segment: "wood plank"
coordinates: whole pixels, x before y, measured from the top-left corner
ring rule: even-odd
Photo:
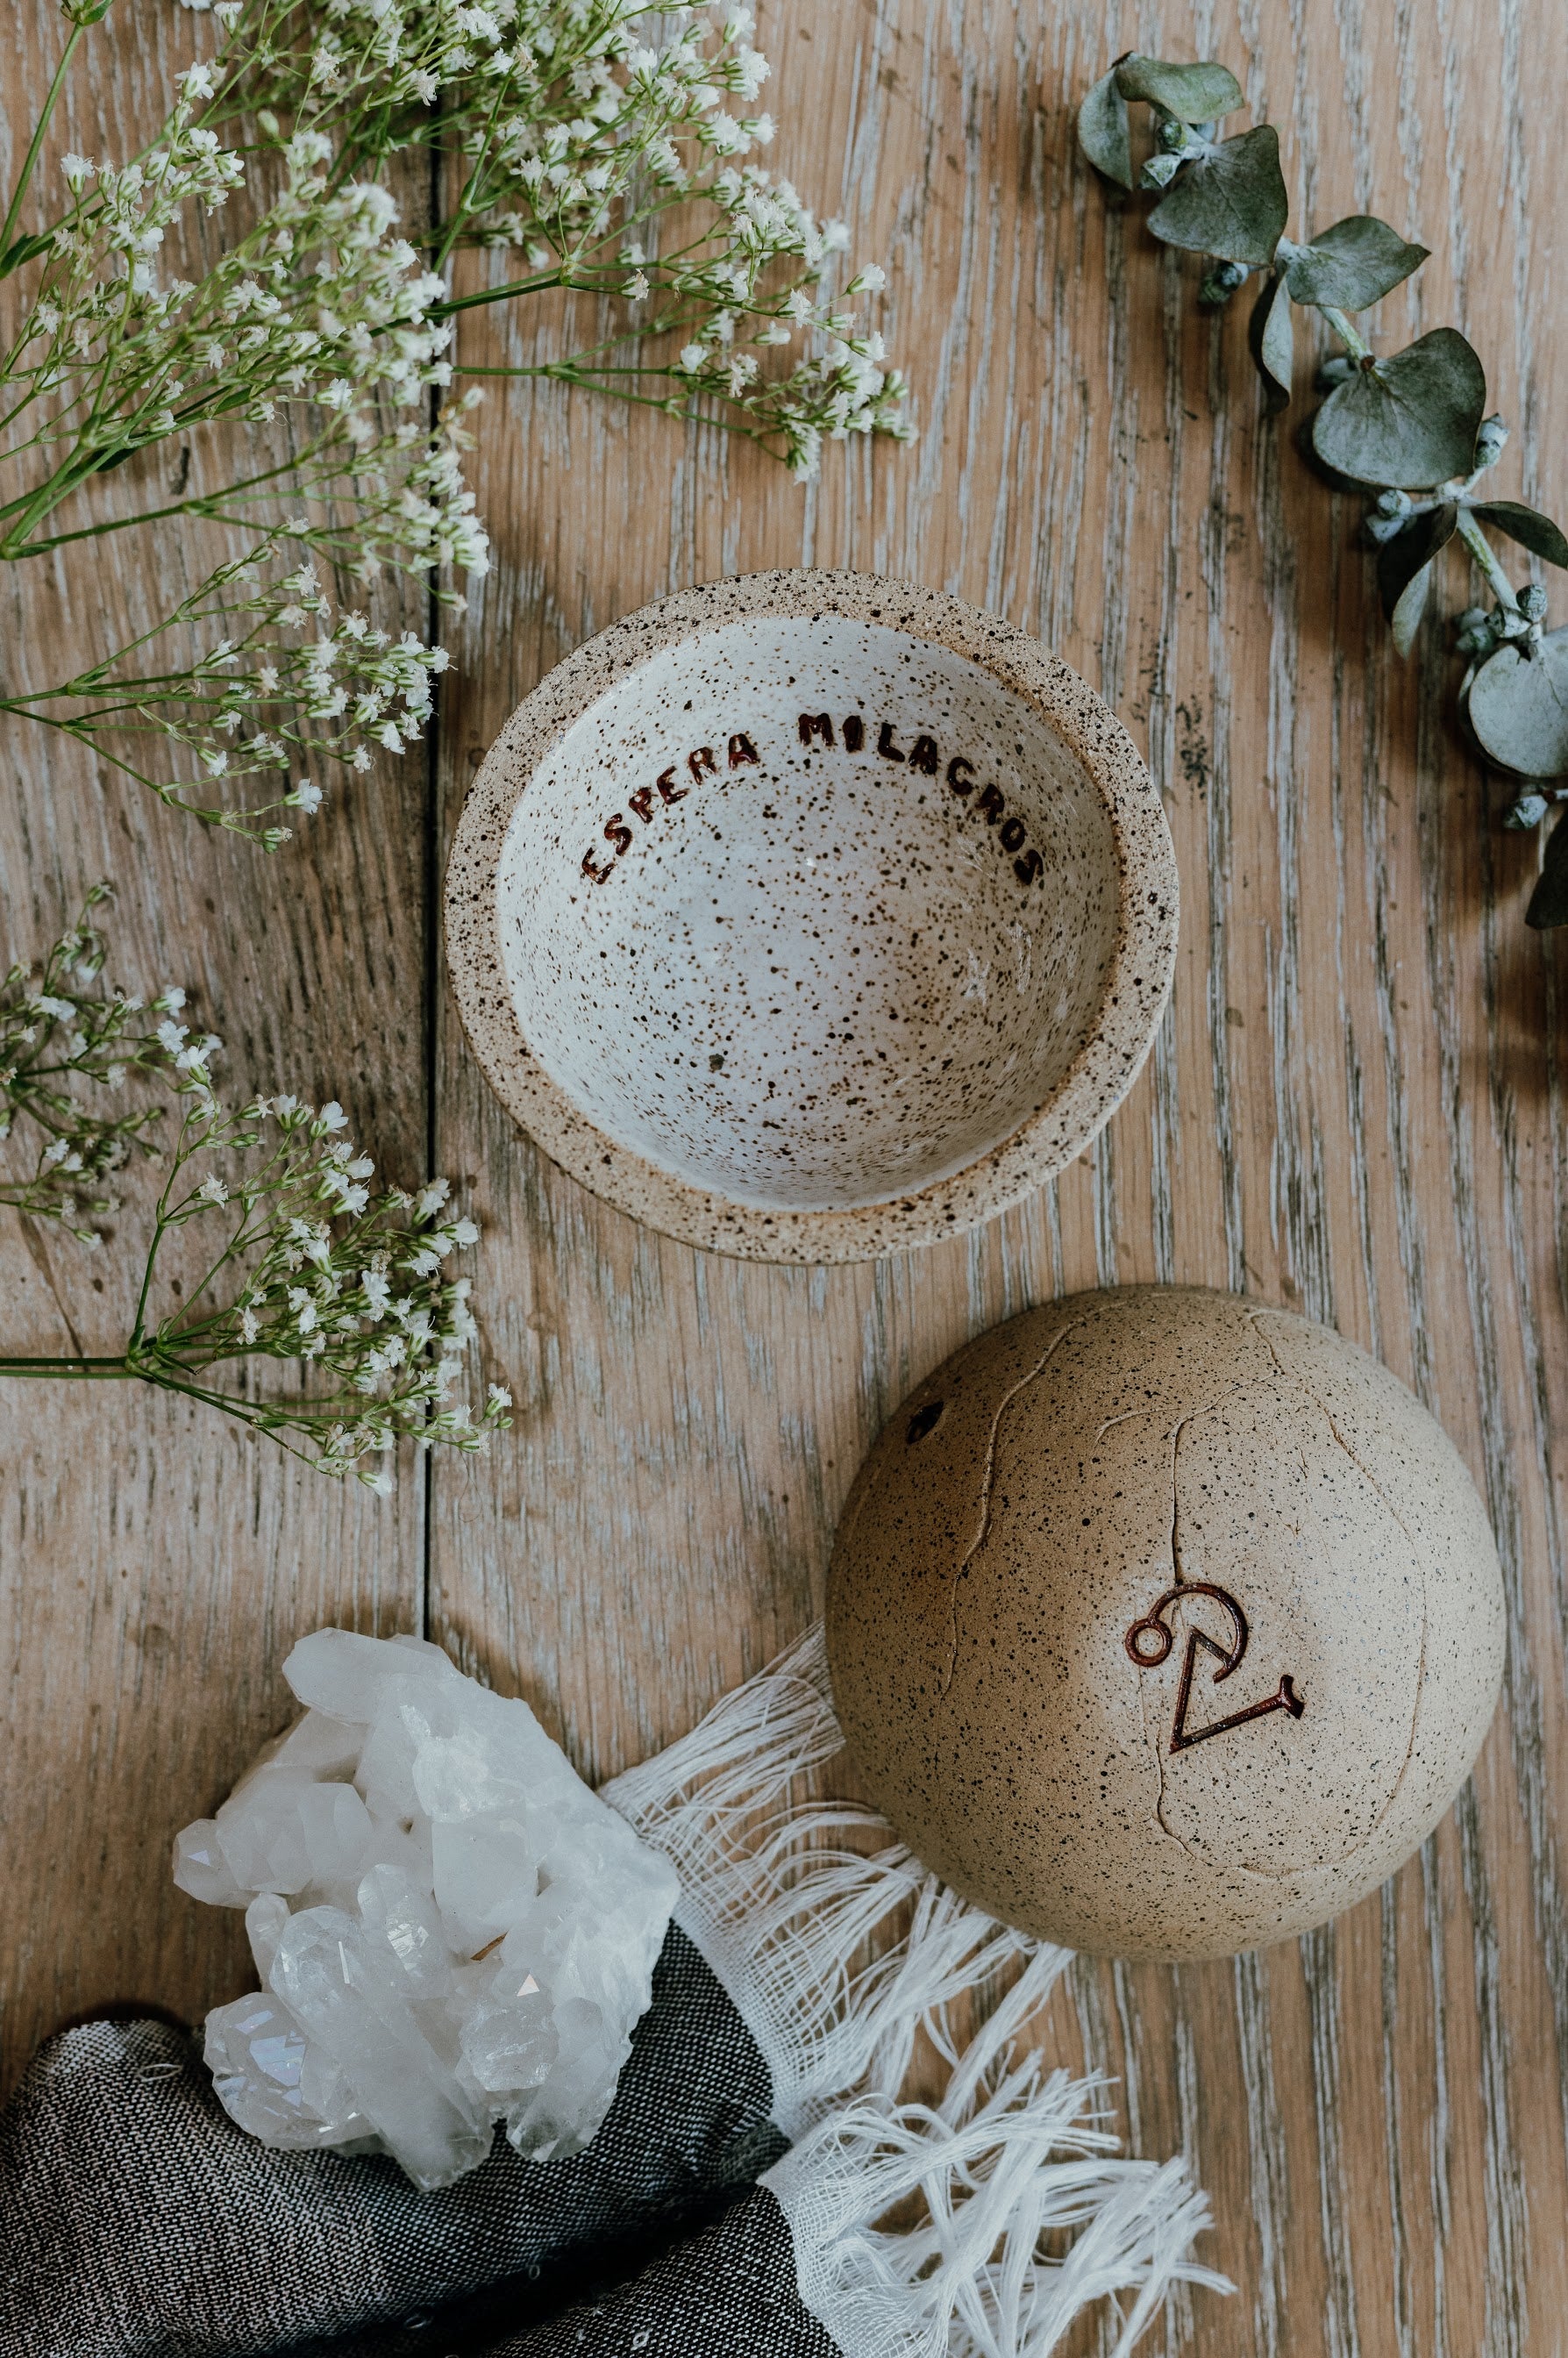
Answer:
[[[288,1715],[278,1665],[295,1638],[328,1619],[391,1631],[418,1616],[424,1531],[423,1466],[409,1462],[393,1503],[327,1484],[214,1414],[136,1387],[50,1385],[0,1382],[0,1606],[7,1737],[0,1771],[8,1898],[0,1936],[5,2078],[14,2078],[39,2037],[72,2017],[116,2003],[163,2007],[189,2019],[243,1986],[249,1968],[240,1918],[199,1907],[173,1887],[167,1868],[174,1830],[219,1801],[259,1742]],[[113,973],[133,988],[185,983],[195,1017],[224,1036],[229,1087],[340,1096],[371,1150],[405,1175],[424,1176],[426,1151],[424,763],[419,753],[336,793],[315,829],[271,860],[247,844],[210,835],[98,766],[69,741],[7,720],[0,818],[0,967],[56,937],[95,878],[116,877]],[[146,627],[223,552],[210,534],[187,527],[130,533],[69,556],[2,569],[6,677],[38,686]],[[0,1344],[16,1351],[108,1350],[124,1339],[140,1271],[141,1189],[128,1206],[120,1246],[91,1261],[75,1244],[0,1213]],[[159,7],[120,12],[89,37],[89,68],[72,78],[59,142],[97,157],[134,153],[188,49],[192,20]],[[6,16],[13,63],[6,136],[25,140],[62,38],[57,7],[18,0]],[[134,514],[180,465],[168,449],[109,478],[109,513]]]
[[[997,608],[1043,636],[1100,687],[1147,745],[1176,838],[1186,898],[1175,1002],[1151,1070],[1098,1148],[1053,1187],[969,1240],[855,1271],[760,1271],[691,1254],[594,1203],[510,1131],[467,1057],[442,998],[440,1152],[480,1186],[492,1232],[482,1316],[520,1396],[519,1431],[487,1466],[436,1477],[431,1626],[467,1660],[530,1694],[589,1774],[606,1774],[681,1730],[815,1609],[834,1520],[860,1455],[902,1390],[977,1328],[1070,1286],[1164,1277],[1234,1286],[1335,1321],[1418,1388],[1466,1452],[1499,1529],[1510,1597],[1509,1702],[1462,1804],[1386,1892],[1297,1947],[1181,1971],[1080,1964],[1046,2036],[1121,2076],[1115,2108],[1141,2151],[1190,2150],[1217,2206],[1211,2254],[1239,2278],[1240,2297],[1177,2304],[1165,2346],[1218,2353],[1498,2353],[1553,2349],[1568,2277],[1553,2220],[1568,2197],[1562,2099],[1568,1976],[1558,1855],[1565,1617],[1552,1438],[1565,1404],[1563,1094],[1552,1044],[1563,953],[1520,923],[1538,847],[1495,831],[1498,790],[1466,760],[1448,722],[1455,667],[1434,626],[1408,668],[1391,658],[1348,503],[1330,498],[1259,411],[1239,314],[1211,322],[1192,306],[1191,271],[1106,205],[1072,151],[1071,106],[1120,48],[1226,57],[1284,133],[1288,178],[1316,226],[1366,204],[1434,247],[1424,275],[1383,307],[1387,340],[1453,319],[1477,341],[1517,433],[1498,488],[1563,501],[1546,395],[1563,332],[1551,294],[1552,87],[1565,26],[1512,5],[1496,21],[1299,0],[1291,8],[870,0],[839,10],[768,0],[758,38],[774,61],[779,165],[891,267],[885,324],[914,379],[922,441],[914,452],[831,451],[822,488],[801,495],[748,451],[526,386],[491,395],[479,479],[500,560],[470,619],[444,740],[445,827],[505,712],[572,644],[644,600],[690,580],[778,563],[842,563],[915,576]]]
[[[519,1430],[486,1466],[437,1473],[429,1557],[434,1629],[475,1668],[531,1695],[589,1774],[605,1774],[680,1731],[814,1610],[836,1513],[861,1453],[899,1394],[969,1333],[1068,1286],[1157,1277],[1233,1284],[1330,1318],[1381,1354],[1442,1415],[1481,1481],[1503,1545],[1511,1613],[1509,1704],[1461,1806],[1386,1892],[1299,1947],[1180,1972],[1080,1963],[1045,2031],[1056,2052],[1112,2069],[1121,2125],[1140,2150],[1192,2152],[1240,2297],[1176,2304],[1166,2350],[1454,2357],[1553,2351],[1563,2309],[1568,1928],[1559,1857],[1567,1618],[1556,1435],[1568,1379],[1561,950],[1520,923],[1538,847],[1494,829],[1498,791],[1467,763],[1447,723],[1454,668],[1434,629],[1408,669],[1392,661],[1353,525],[1258,414],[1239,319],[1194,313],[1188,270],[1107,209],[1072,153],[1070,105],[1118,48],[1226,56],[1286,133],[1287,174],[1316,225],[1365,203],[1435,248],[1423,276],[1384,307],[1388,339],[1453,318],[1477,341],[1520,436],[1498,488],[1563,503],[1549,396],[1564,335],[1549,271],[1564,24],[1513,1],[1486,18],[1318,0],[1264,9],[994,0],[766,0],[780,165],[891,265],[887,332],[914,377],[923,440],[913,453],[832,451],[822,488],[801,494],[749,452],[548,391],[491,398],[478,485],[500,559],[470,620],[443,736],[443,825],[506,710],[571,644],[650,595],[721,571],[812,560],[910,573],[998,608],[1058,646],[1131,720],[1165,792],[1187,892],[1181,974],[1152,1071],[1090,1159],[975,1238],[857,1271],[757,1271],[685,1252],[596,1205],[510,1132],[466,1055],[443,995],[436,1161],[478,1186],[491,1225],[479,1314],[520,1398]],[[0,1552],[10,1739],[0,1801],[12,1880],[0,1953],[6,2069],[71,2013],[125,1999],[191,2015],[242,1985],[237,1923],[186,1903],[165,1878],[168,1833],[214,1801],[283,1706],[275,1666],[295,1635],[324,1619],[409,1628],[419,1615],[424,1498],[413,1469],[390,1509],[318,1484],[184,1407],[119,1392],[91,1399],[0,1388]],[[127,887],[116,930],[126,976],[189,980],[246,1085],[295,1078],[342,1097],[389,1165],[424,1162],[429,962],[423,781],[414,765],[342,792],[306,844],[268,867],[95,782],[79,758],[15,731],[0,857],[8,940],[41,945],[83,883],[116,871]],[[0,1238],[4,1339],[92,1346],[124,1313],[124,1281],[11,1226]],[[148,607],[146,562],[114,543],[107,559],[3,584],[9,649],[74,649]],[[93,38],[114,63],[77,87],[64,131],[90,153],[127,148],[166,79],[177,13],[145,10]],[[57,13],[15,0],[12,138],[55,55]],[[184,539],[156,553],[166,582],[199,556]]]

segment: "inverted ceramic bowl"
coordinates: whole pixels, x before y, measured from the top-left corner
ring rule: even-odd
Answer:
[[[1003,1209],[1077,1156],[1122,1099],[1147,1053],[1174,970],[1178,882],[1159,797],[1124,730],[1083,681],[1026,635],[946,594],[871,575],[781,570],[706,585],[645,607],[577,649],[514,712],[478,773],[458,829],[446,882],[449,955],[458,1003],[476,1054],[505,1107],[562,1167],[624,1211],[690,1243],[746,1258],[812,1262],[854,1260],[955,1234]]]

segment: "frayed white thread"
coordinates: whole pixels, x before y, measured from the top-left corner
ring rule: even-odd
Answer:
[[[937,2009],[1021,1959],[1036,1957],[1039,1945],[955,1896],[899,1844],[886,1844],[887,1824],[875,1812],[846,1803],[780,1801],[792,1779],[843,1749],[829,1692],[822,1632],[819,1624],[772,1666],[723,1700],[688,1736],[604,1788],[602,1794],[677,1866],[683,1892],[675,1917],[728,1991],[772,2074],[775,2122],[794,2138],[843,2093],[867,2080],[895,2091],[904,2077],[919,2025]],[[871,1853],[848,1846],[854,1833],[884,1844]],[[908,1931],[899,1929],[903,1910],[913,1910]]]
[[[993,2084],[964,2058],[940,2106],[933,2108],[866,2093],[822,2121],[764,2177],[790,2225],[801,2301],[850,2358],[1045,2358],[1085,2306],[1109,2299],[1121,2321],[1114,2358],[1124,2358],[1178,2281],[1230,2291],[1229,2280],[1192,2259],[1192,2240],[1210,2223],[1208,2201],[1179,2160],[1159,2165],[1121,2158],[1114,2135],[1094,2123],[1101,2082],[1045,2071],[1037,2056],[1014,2066],[1009,2053]],[[924,2222],[903,2232],[879,2228],[875,2222],[914,2195],[922,2201]],[[1054,2257],[1040,2253],[1042,2239],[1076,2231],[1072,2243]]]
[[[875,1812],[854,1805],[784,1800],[793,1779],[840,1753],[820,1624],[768,1670],[725,1698],[688,1736],[604,1789],[604,1796],[676,1865],[684,1894],[675,1914],[735,2002],[772,2074],[775,2121],[796,2143],[766,2179],[790,2223],[803,2301],[851,2358],[1043,2358],[1086,2305],[1110,2298],[1122,2323],[1113,2358],[1124,2358],[1178,2281],[1230,2290],[1228,2280],[1191,2258],[1192,2239],[1210,2223],[1208,2202],[1183,2164],[1125,2159],[1098,2107],[1104,2082],[1014,2061],[1011,2041],[1047,1999],[1070,1954],[1001,1925],[958,1898],[898,1844],[854,1850],[854,1834],[875,1842],[891,1831]],[[922,2025],[952,2069],[939,2108],[895,2102]],[[950,2004],[1020,1961],[1023,1968],[980,2031],[960,2053],[946,2021]],[[891,2208],[919,2194],[927,2223],[906,2234],[877,2226]],[[1042,2256],[1041,2239],[1073,2231],[1067,2251]]]
[[[725,1696],[688,1735],[604,1786],[601,1794],[670,1856],[683,1877],[704,1866],[714,1836],[738,1838],[745,1814],[776,1799],[796,1776],[836,1755],[844,1743],[832,1704],[822,1623],[818,1623],[758,1674]]]

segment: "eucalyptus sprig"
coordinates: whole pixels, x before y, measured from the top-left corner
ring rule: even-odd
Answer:
[[[478,1331],[468,1306],[470,1280],[448,1273],[451,1256],[478,1243],[477,1224],[449,1212],[449,1183],[438,1177],[414,1191],[372,1184],[375,1165],[349,1141],[340,1105],[313,1106],[287,1092],[226,1106],[210,1077],[220,1043],[180,1022],[186,994],[170,986],[148,1001],[104,984],[105,943],[94,918],[110,888],[101,885],[38,968],[14,964],[0,984],[0,1138],[33,1150],[15,1177],[0,1176],[0,1203],[66,1228],[91,1249],[119,1206],[113,1181],[135,1155],[156,1159],[162,1173],[133,1325],[121,1350],[103,1357],[0,1355],[0,1377],[143,1381],[226,1412],[319,1471],[389,1491],[392,1473],[364,1461],[388,1455],[401,1436],[472,1453],[510,1424],[510,1395],[492,1382],[479,1413],[451,1394]],[[258,1359],[287,1368],[296,1388],[288,1398],[255,1398],[234,1379]],[[173,1238],[198,1242],[196,1279],[165,1281]],[[151,1093],[123,1112],[105,1108],[130,1082]]]
[[[1568,539],[1553,521],[1522,503],[1487,496],[1483,481],[1509,439],[1502,417],[1487,414],[1487,381],[1479,355],[1457,330],[1437,327],[1388,357],[1376,353],[1354,321],[1422,266],[1429,253],[1373,215],[1348,216],[1301,243],[1285,235],[1289,211],[1275,129],[1266,123],[1221,139],[1219,124],[1245,103],[1239,82],[1222,64],[1166,62],[1128,52],[1084,97],[1078,118],[1079,144],[1091,163],[1115,187],[1155,195],[1146,225],[1160,241],[1208,258],[1197,299],[1208,308],[1225,305],[1254,273],[1262,275],[1249,322],[1249,341],[1271,415],[1293,398],[1294,308],[1316,312],[1342,348],[1318,366],[1309,450],[1336,486],[1369,495],[1366,531],[1376,549],[1379,590],[1399,653],[1411,652],[1444,548],[1457,539],[1482,576],[1493,600],[1457,616],[1455,647],[1468,660],[1459,688],[1460,724],[1481,756],[1520,784],[1503,824],[1531,828],[1567,794],[1568,628],[1547,631],[1547,593],[1534,581],[1516,590],[1487,536],[1488,527],[1556,567],[1568,568]],[[1526,921],[1540,929],[1568,924],[1568,814],[1553,831]],[[1130,105],[1146,107],[1153,146],[1134,173]]]

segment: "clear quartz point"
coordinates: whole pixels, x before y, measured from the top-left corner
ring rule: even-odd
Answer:
[[[262,1989],[208,2016],[205,2051],[220,2099],[241,2126],[274,2147],[388,2152],[424,2188],[451,2183],[488,2154],[498,2122],[520,2153],[542,2160],[585,2147],[609,2108],[678,1892],[673,1869],[585,1786],[523,1702],[499,1697],[461,1674],[441,1649],[413,1639],[378,1640],[328,1628],[300,1641],[284,1669],[305,1714],[261,1755],[213,1817],[185,1828],[175,1842],[175,1880],[206,1903],[242,1909]]]

